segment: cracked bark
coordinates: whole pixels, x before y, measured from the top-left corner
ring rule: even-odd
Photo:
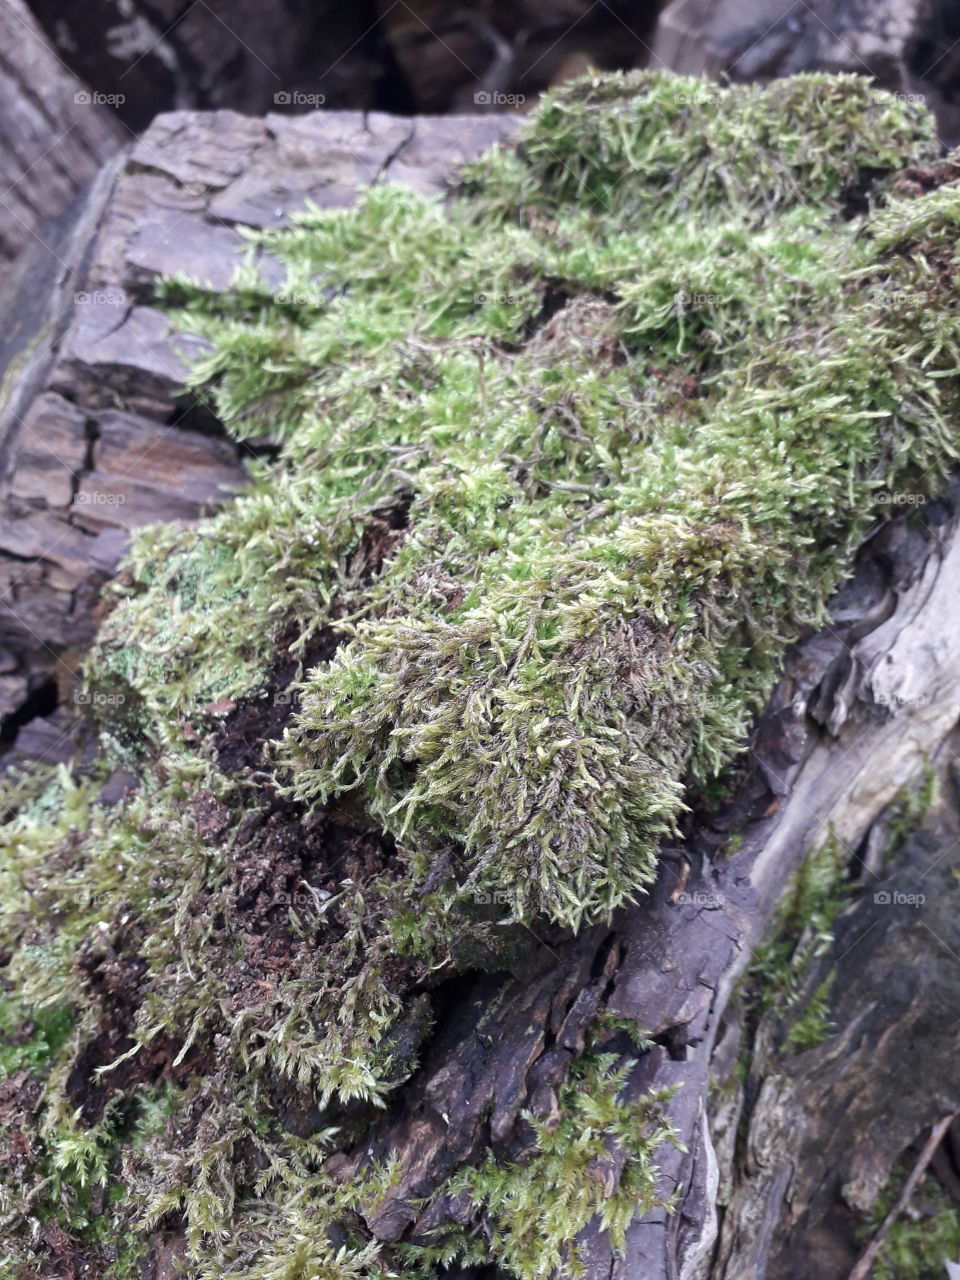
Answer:
[[[947,502],[927,508],[921,530],[901,517],[879,531],[863,549],[856,576],[834,602],[831,626],[798,647],[751,744],[749,771],[730,810],[697,822],[682,847],[670,850],[650,899],[576,939],[543,945],[522,976],[459,980],[456,1008],[441,1021],[423,1065],[371,1139],[334,1166],[347,1175],[371,1157],[400,1156],[400,1179],[367,1222],[377,1239],[421,1238],[444,1220],[459,1221],[463,1207],[444,1200],[420,1217],[416,1201],[431,1194],[458,1164],[478,1160],[489,1147],[500,1160],[521,1158],[531,1137],[520,1110],[548,1116],[554,1091],[598,1011],[632,1019],[658,1042],[631,1072],[627,1096],[674,1086],[670,1115],[688,1150],[662,1152],[662,1186],[677,1195],[677,1211],[640,1217],[629,1231],[626,1256],[615,1257],[604,1234],[589,1229],[578,1243],[588,1276],[664,1280],[844,1277],[855,1259],[854,1227],[876,1198],[897,1156],[923,1127],[958,1105],[955,969],[960,949],[944,894],[956,835],[926,846],[941,906],[935,918],[893,916],[881,900],[890,883],[908,886],[925,873],[913,844],[897,863],[873,868],[863,856],[898,791],[919,779],[928,760],[949,771],[960,704],[960,636],[950,624],[960,593],[960,543],[954,535],[959,486]],[[848,852],[855,900],[840,924],[834,949],[818,962],[811,984],[836,968],[835,1031],[821,1048],[797,1056],[768,1050],[754,1059],[749,1082],[721,1106],[710,1101],[710,1081],[730,1074],[738,1032],[729,1002],[798,866],[833,833]],[[905,1018],[902,967],[914,975],[913,994],[928,988],[934,1003]],[[955,792],[930,820],[934,831],[958,826]],[[736,824],[744,840],[735,856],[722,856],[726,834]],[[920,1053],[931,1059],[927,1079],[902,1064]],[[622,1032],[605,1047],[628,1054]],[[738,1125],[749,1154],[731,1142]],[[713,1130],[720,1131],[720,1161],[714,1148]],[[944,1001],[955,1017],[938,1017]],[[885,1119],[896,1098],[896,1121]]]
[[[797,647],[750,745],[737,798],[725,813],[697,814],[683,842],[664,850],[660,877],[648,899],[573,940],[544,930],[516,936],[514,971],[480,972],[483,957],[459,957],[467,971],[432,996],[437,1020],[419,1068],[359,1150],[343,1152],[332,1168],[343,1176],[371,1155],[398,1154],[402,1176],[367,1223],[384,1243],[464,1218],[464,1204],[442,1199],[427,1212],[417,1205],[457,1167],[492,1150],[501,1161],[522,1158],[533,1136],[521,1113],[553,1114],[559,1085],[599,1011],[635,1020],[655,1041],[628,1078],[631,1097],[675,1085],[670,1114],[688,1150],[663,1152],[662,1187],[677,1194],[677,1211],[637,1218],[622,1259],[593,1228],[579,1242],[588,1277],[700,1280],[845,1276],[852,1264],[853,1230],[903,1149],[933,1120],[958,1109],[955,971],[960,949],[948,892],[960,822],[953,734],[960,712],[960,563],[956,488],[947,500],[883,525],[863,548],[854,578],[832,603],[832,624]],[[193,517],[243,478],[236,450],[181,389],[189,343],[151,303],[150,282],[196,262],[215,288],[228,284],[238,259],[237,226],[280,226],[309,198],[337,208],[384,175],[426,191],[441,190],[453,166],[517,127],[508,116],[410,121],[348,113],[258,121],[224,112],[163,116],[52,230],[58,254],[29,253],[3,309],[19,326],[5,354],[16,365],[0,404],[0,697],[7,712],[23,711],[93,635],[98,587],[115,569],[130,529],[149,520]],[[785,1054],[776,1018],[746,1025],[733,995],[797,868],[832,832],[848,852],[852,896],[833,943],[806,980],[813,986],[833,972],[830,1037],[807,1054]],[[943,801],[893,862],[884,862],[886,814],[900,789],[916,781],[931,761],[943,777]],[[58,723],[43,715],[20,732],[22,753],[53,752]],[[916,894],[929,885],[930,912],[896,913],[875,894]],[[722,1087],[745,1050],[749,1066],[743,1083]],[[625,1032],[610,1034],[610,1051],[636,1057]],[[744,837],[735,854],[724,855],[734,828]],[[619,1170],[613,1159],[603,1175],[613,1187]]]

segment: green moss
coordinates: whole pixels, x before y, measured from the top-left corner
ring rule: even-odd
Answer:
[[[520,1280],[546,1280],[550,1277],[576,1276],[582,1272],[575,1245],[579,1234],[596,1219],[609,1236],[614,1253],[623,1257],[626,1230],[637,1215],[670,1206],[659,1193],[656,1153],[666,1142],[676,1143],[676,1135],[663,1117],[662,1108],[670,1094],[661,1094],[626,1103],[618,1097],[633,1064],[630,1060],[614,1070],[616,1058],[601,1055],[581,1060],[572,1071],[558,1098],[559,1116],[550,1124],[525,1115],[535,1134],[535,1150],[525,1162],[503,1167],[490,1156],[484,1164],[457,1174],[436,1194],[462,1197],[477,1218],[482,1217],[489,1238],[480,1242],[472,1231],[438,1232],[447,1238],[430,1247],[403,1246],[397,1251],[417,1275],[432,1275],[435,1265],[495,1263]]]
[[[887,838],[883,853],[883,862],[888,864],[895,858],[907,837],[915,831],[936,800],[937,778],[936,771],[928,765],[919,786],[905,787],[898,792],[885,815],[888,826]]]
[[[873,1269],[874,1280],[943,1280],[946,1261],[956,1262],[960,1257],[960,1210],[935,1177],[927,1176],[914,1192],[910,1204],[891,1227]],[[863,1233],[864,1242],[872,1239],[900,1192],[900,1184],[892,1183],[880,1198]]]
[[[557,204],[574,203],[610,212],[634,224],[664,226],[676,221],[707,220],[712,210],[733,210],[744,216],[770,213],[799,205],[839,203],[860,194],[867,179],[901,164],[905,148],[933,157],[937,153],[925,108],[919,103],[906,104],[852,76],[800,75],[765,86],[739,86],[723,91],[697,80],[646,72],[620,78],[604,76],[581,80],[551,95],[538,111],[537,126],[505,160],[492,184],[484,165],[476,166],[474,184],[478,198],[493,205],[508,192],[516,206],[531,200],[552,210]]]
[[[440,850],[455,850],[453,889],[504,894],[518,918],[545,913],[574,926],[637,896],[653,879],[658,841],[675,828],[686,778],[706,783],[735,749],[769,688],[789,639],[814,622],[878,510],[877,491],[906,485],[932,490],[956,450],[948,404],[958,336],[920,251],[915,210],[884,217],[880,244],[842,217],[847,200],[903,157],[930,153],[930,119],[857,80],[804,77],[766,89],[732,89],[706,105],[693,83],[646,75],[584,84],[547,100],[520,145],[476,167],[453,209],[394,188],[374,189],[354,214],[316,212],[262,241],[289,269],[284,296],[304,299],[297,309],[245,291],[223,300],[177,283],[170,296],[191,306],[183,322],[215,343],[196,375],[233,431],[283,440],[281,465],[259,470],[251,493],[184,547],[173,532],[140,542],[134,572],[143,583],[114,613],[100,663],[133,632],[146,661],[165,663],[165,676],[130,673],[166,737],[171,710],[251,689],[278,635],[293,628],[296,653],[323,627],[342,638],[335,657],[311,670],[283,757],[297,795],[311,804],[358,791],[370,816],[412,850],[425,876]],[[374,553],[369,530],[386,519],[405,528]],[[951,235],[947,195],[936,205],[937,234]],[[567,302],[559,317],[542,326],[547,297]]]
[[[829,1033],[829,995],[833,980],[832,973],[823,980],[812,994],[805,994],[810,966],[828,951],[833,942],[833,923],[843,908],[851,899],[851,887],[844,883],[845,859],[843,848],[832,832],[821,849],[804,861],[782,903],[771,931],[771,940],[757,951],[746,981],[759,992],[759,1013],[778,1013],[790,1024],[784,1042],[785,1052],[802,1052],[821,1043]]]
[[[259,237],[288,273],[279,298],[248,274],[223,296],[174,280],[164,293],[182,323],[212,343],[193,380],[238,438],[272,437],[280,457],[251,465],[250,487],[218,516],[138,533],[89,667],[91,725],[102,737],[97,765],[12,781],[0,857],[0,942],[6,988],[21,1008],[73,1011],[72,1038],[41,1037],[20,1064],[37,1075],[38,1152],[2,1175],[12,1203],[6,1232],[29,1258],[36,1206],[61,1213],[82,1242],[104,1229],[135,1254],[156,1222],[185,1231],[188,1273],[202,1280],[374,1277],[388,1265],[429,1274],[440,1254],[383,1253],[358,1214],[393,1174],[389,1167],[340,1186],[324,1170],[332,1150],[362,1142],[376,1112],[415,1067],[432,1019],[423,997],[434,980],[476,966],[523,969],[524,922],[542,914],[573,929],[642,894],[656,873],[658,843],[736,754],[793,638],[817,624],[890,489],[934,494],[957,456],[959,321],[954,304],[960,192],[949,187],[916,204],[889,202],[890,173],[936,152],[930,117],[858,80],[812,77],[704,97],[699,82],[647,75],[587,81],[547,98],[519,141],[472,166],[452,203],[378,186],[352,211],[309,211],[294,228]],[[658,1100],[622,1104],[588,1059],[569,1078],[559,1128],[533,1127],[538,1152],[519,1168],[457,1170],[453,1184],[495,1225],[495,1258],[522,1279],[550,1258],[566,1263],[578,1227],[599,1212],[616,1235],[653,1192]],[[607,1199],[589,1164],[612,1138],[627,1143],[629,1176]],[[830,932],[831,893],[809,885],[797,910],[821,946]],[[107,809],[100,787],[119,766],[139,775],[139,790]],[[106,1175],[125,1192],[107,1211],[91,1197]],[[449,1236],[434,1247],[473,1257],[477,1239]],[[372,832],[382,834],[348,874],[338,866]],[[265,758],[263,743],[286,721],[286,738]],[[171,1090],[160,1112],[150,1094],[162,1080]],[[770,960],[792,977],[797,951]]]
[[[833,1025],[829,1017],[829,1001],[834,976],[832,973],[817,986],[802,1014],[791,1026],[784,1043],[785,1052],[802,1053],[812,1049],[825,1042],[828,1038]]]

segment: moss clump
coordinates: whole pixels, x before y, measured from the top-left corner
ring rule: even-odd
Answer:
[[[362,1205],[389,1183],[389,1167],[340,1186],[324,1169],[332,1150],[359,1147],[391,1090],[410,1075],[429,1031],[431,984],[487,955],[493,968],[523,962],[505,926],[541,914],[572,928],[636,897],[655,876],[658,841],[738,747],[792,637],[816,623],[889,488],[933,492],[955,457],[959,320],[954,302],[960,192],[860,215],[893,167],[933,153],[933,122],[858,80],[809,77],[764,89],[732,89],[705,103],[698,83],[648,75],[587,81],[546,101],[521,141],[474,166],[451,205],[376,187],[355,211],[309,212],[295,229],[261,237],[289,274],[278,299],[250,275],[221,297],[179,280],[165,290],[186,325],[213,341],[196,378],[237,437],[273,437],[279,458],[251,466],[251,487],[217,517],[139,534],[89,668],[91,727],[102,735],[97,766],[17,781],[8,802],[0,880],[0,950],[8,990],[27,1007],[69,1009],[75,1031],[20,1073],[41,1147],[2,1172],[16,1196],[4,1229],[27,1259],[52,1195],[69,1210],[107,1174],[123,1191],[108,1216],[112,1236],[137,1248],[155,1227],[180,1235],[191,1275],[270,1280],[430,1272],[436,1253],[382,1250],[361,1221]],[[454,1182],[496,1226],[496,1257],[519,1277],[530,1275],[537,1232],[570,1264],[555,1221],[535,1203],[567,1171],[558,1199],[567,1231],[604,1212],[615,1232],[652,1186],[656,1103],[620,1104],[598,1076],[590,1116],[580,1076],[565,1097],[580,1125],[629,1144],[627,1198],[601,1204],[577,1126],[538,1132],[539,1155],[507,1176],[487,1162]],[[108,805],[101,788],[118,767],[137,774],[138,790]],[[435,1248],[478,1249],[451,1237]]]
[[[428,869],[452,851],[453,885],[506,895],[517,918],[546,914],[575,927],[635,897],[654,877],[657,845],[682,812],[685,780],[706,780],[738,746],[791,638],[815,621],[879,508],[881,489],[935,486],[957,448],[949,409],[958,340],[948,293],[926,267],[909,209],[911,253],[891,252],[894,222],[884,221],[882,249],[843,218],[849,195],[897,160],[931,148],[930,119],[859,81],[806,77],[767,89],[729,90],[712,106],[675,106],[697,86],[647,74],[621,82],[592,81],[546,102],[521,145],[486,162],[453,209],[394,189],[374,190],[354,215],[314,213],[262,241],[290,270],[285,296],[306,300],[294,313],[246,293],[224,300],[176,285],[189,324],[216,345],[196,376],[234,430],[284,440],[281,465],[259,473],[255,489],[187,551],[168,533],[141,545],[135,571],[151,589],[116,612],[101,663],[131,658],[127,639],[169,663],[164,680],[132,678],[153,710],[243,687],[278,627],[334,628],[343,644],[310,672],[284,754],[297,796],[312,804],[349,792]],[[240,632],[242,648],[223,651],[222,635]]]
[[[627,1228],[638,1214],[671,1207],[659,1192],[656,1153],[666,1142],[676,1143],[676,1136],[661,1110],[669,1095],[663,1093],[626,1104],[619,1098],[633,1062],[617,1065],[614,1056],[593,1054],[574,1066],[558,1098],[559,1116],[550,1124],[525,1115],[535,1134],[535,1150],[524,1163],[503,1167],[490,1155],[484,1164],[458,1172],[436,1195],[458,1197],[485,1226],[486,1240],[478,1240],[475,1232],[440,1230],[447,1238],[433,1246],[400,1246],[399,1255],[411,1262],[415,1275],[434,1274],[424,1266],[481,1265],[494,1262],[520,1280],[547,1280],[556,1275],[575,1276],[581,1273],[576,1244],[578,1236],[595,1218],[609,1235],[615,1254],[623,1256]]]
[[[873,1274],[876,1280],[943,1280],[946,1261],[957,1262],[960,1257],[960,1210],[936,1178],[931,1175],[922,1181],[912,1196],[910,1204],[892,1225],[874,1265]],[[873,1238],[900,1192],[900,1182],[893,1181],[878,1201],[871,1218],[862,1233],[865,1242]]]

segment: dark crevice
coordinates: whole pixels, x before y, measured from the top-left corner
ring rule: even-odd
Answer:
[[[18,709],[0,721],[0,750],[6,750],[14,744],[21,729],[27,724],[37,718],[44,718],[52,714],[59,704],[59,695],[56,680],[51,676],[32,692]]]
[[[269,462],[276,462],[280,456],[282,449],[281,445],[269,439],[257,438],[237,440],[235,444],[238,460],[263,460]]]
[[[687,1060],[687,1052],[690,1042],[687,1024],[678,1024],[668,1028],[657,1036],[653,1037],[653,1043],[665,1049],[671,1061],[682,1062]]]
[[[539,312],[525,322],[523,329],[523,339],[528,342],[555,316],[571,302],[574,295],[568,291],[560,281],[547,279],[546,282]]]
[[[87,418],[84,423],[85,442],[84,455],[80,468],[72,473],[71,482],[71,494],[70,501],[71,505],[75,503],[84,477],[92,474],[95,470],[95,447],[100,438],[99,426],[95,419]]]
[[[618,939],[616,932],[611,932],[603,940],[597,949],[591,965],[590,976],[590,982],[595,983],[599,981],[604,973],[612,950],[617,946]],[[610,987],[609,981],[605,989],[605,999]]]
[[[194,394],[176,399],[173,410],[164,418],[164,425],[191,432],[210,438],[228,440],[232,443],[237,443],[238,453],[242,443],[232,441],[229,433],[223,423],[206,403]]]

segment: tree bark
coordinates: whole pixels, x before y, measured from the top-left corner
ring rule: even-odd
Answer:
[[[346,1175],[366,1160],[396,1153],[401,1175],[366,1223],[376,1239],[420,1238],[464,1207],[444,1200],[424,1214],[417,1205],[455,1169],[492,1151],[501,1161],[522,1157],[532,1138],[523,1110],[550,1117],[559,1086],[601,1012],[631,1020],[654,1040],[628,1077],[628,1096],[674,1087],[669,1113],[687,1149],[663,1151],[662,1183],[677,1209],[636,1218],[621,1258],[599,1230],[587,1230],[579,1244],[589,1279],[726,1280],[846,1276],[856,1258],[855,1231],[903,1150],[933,1122],[960,1109],[955,969],[960,939],[948,896],[960,833],[954,729],[960,715],[960,542],[957,532],[960,485],[946,499],[879,527],[862,549],[854,578],[833,602],[830,625],[799,644],[738,768],[736,796],[723,812],[693,814],[682,841],[663,849],[660,876],[648,899],[574,939],[548,930],[515,931],[509,956],[484,954],[481,934],[465,941],[460,974],[428,993],[434,1025],[417,1071],[358,1150],[342,1151],[333,1167]],[[517,128],[509,116],[413,121],[348,113],[259,121],[223,113],[163,116],[55,227],[57,252],[26,254],[5,312],[21,322],[3,402],[0,555],[4,709],[27,720],[37,695],[94,634],[97,587],[113,572],[130,529],[153,519],[191,519],[243,479],[240,457],[201,405],[182,391],[190,343],[152,302],[157,275],[186,269],[220,289],[229,285],[243,248],[237,227],[283,226],[306,199],[347,206],[365,185],[387,178],[441,191],[454,165]],[[806,1052],[789,1052],[782,1009],[754,1015],[743,984],[799,869],[832,839],[843,852],[848,905],[802,982],[808,995],[829,978],[829,1035]],[[897,798],[930,768],[941,778],[941,801],[888,862],[884,855]],[[34,716],[20,732],[19,755],[54,754],[59,721]],[[610,1031],[604,1046],[626,1057],[638,1055],[626,1031]],[[261,271],[280,285],[276,264],[263,257]]]
[[[22,0],[6,0],[0,10],[0,272],[0,285],[14,260],[28,245],[45,242],[43,219],[59,213],[72,197],[85,188],[128,136],[108,106],[95,100],[63,63]]]
[[[749,747],[738,796],[727,811],[697,820],[683,844],[664,851],[662,874],[647,901],[573,941],[544,944],[521,978],[461,980],[426,1061],[382,1126],[343,1169],[395,1152],[403,1175],[367,1224],[382,1241],[422,1237],[444,1217],[440,1210],[419,1219],[414,1201],[434,1190],[457,1165],[479,1159],[488,1146],[501,1159],[517,1158],[529,1138],[520,1111],[549,1116],[555,1090],[598,1012],[631,1019],[656,1041],[629,1078],[627,1097],[675,1087],[669,1113],[687,1150],[664,1150],[662,1191],[677,1195],[676,1213],[657,1212],[634,1221],[624,1257],[616,1257],[603,1233],[590,1231],[578,1242],[588,1277],[702,1280],[843,1280],[856,1259],[855,1218],[871,1208],[897,1157],[921,1130],[960,1105],[955,1066],[960,1045],[955,989],[960,936],[946,889],[957,861],[958,805],[953,790],[928,821],[938,841],[910,840],[896,861],[884,866],[878,855],[886,814],[900,791],[918,782],[929,761],[951,776],[960,704],[960,634],[952,622],[960,595],[960,542],[955,535],[960,485],[945,504],[927,507],[921,529],[901,517],[878,531],[862,551],[856,577],[834,602],[830,626],[798,647]],[[783,1057],[768,1018],[769,1051],[753,1060],[749,1079],[724,1105],[711,1102],[711,1079],[720,1085],[734,1068],[740,1028],[730,1002],[798,868],[833,837],[845,852],[854,900],[809,982],[836,966],[830,1012],[836,1028],[819,1049]],[[926,881],[930,900],[923,911],[896,904]],[[743,842],[731,857],[723,849],[734,826]],[[630,1044],[614,1036],[607,1047],[627,1053]]]

